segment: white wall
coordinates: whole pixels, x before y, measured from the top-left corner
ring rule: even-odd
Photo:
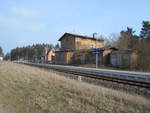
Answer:
[[[0,61],[3,61],[3,57],[0,57]]]

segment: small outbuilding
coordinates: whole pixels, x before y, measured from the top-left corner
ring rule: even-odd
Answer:
[[[102,54],[103,52],[102,59],[102,64],[108,66],[106,65],[111,65],[111,58],[110,57],[111,53],[118,50],[116,47],[108,46],[110,47],[106,47],[102,49]]]
[[[138,64],[138,55],[134,52],[130,50],[121,50],[119,51],[113,51],[110,55],[110,59],[111,65],[115,67],[124,68],[124,69],[127,68],[127,69],[136,67]]]
[[[45,62],[48,63],[54,63],[55,58],[55,54],[56,50],[53,48],[49,50],[46,52],[45,58]]]

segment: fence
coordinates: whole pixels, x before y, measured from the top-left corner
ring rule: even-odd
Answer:
[[[124,70],[128,70],[143,71],[150,71],[150,54],[140,54],[132,52],[118,51],[117,52],[113,52],[111,55],[111,65],[115,67],[117,67]]]
[[[150,71],[150,54],[139,54],[139,56],[137,62],[137,69],[141,71]]]

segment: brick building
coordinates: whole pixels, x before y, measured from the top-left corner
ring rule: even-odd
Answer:
[[[94,48],[103,48],[104,46],[104,41],[105,40],[101,39],[96,40],[95,38],[86,36],[78,35],[69,33],[65,33],[59,40],[61,43],[61,47],[59,51],[56,51],[55,63],[58,64],[71,64],[79,61],[80,59],[80,63],[85,62],[85,54],[82,53],[86,53],[90,50]]]

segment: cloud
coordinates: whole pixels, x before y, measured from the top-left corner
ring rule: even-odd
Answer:
[[[6,15],[4,16],[5,15],[0,15],[0,27],[3,28],[10,30],[17,31],[38,31],[43,29],[46,28],[46,24],[44,24],[40,22],[38,17],[37,12],[35,9],[29,8],[11,8],[8,10],[9,12],[7,16]]]
[[[11,13],[18,17],[28,18],[32,18],[37,16],[38,15],[38,11],[32,8],[11,8],[9,9]]]
[[[7,18],[1,18],[0,21],[0,27],[2,27],[10,30],[17,31],[38,31],[43,29],[47,26],[45,24],[37,23],[29,22],[28,20],[28,22],[16,20]]]

